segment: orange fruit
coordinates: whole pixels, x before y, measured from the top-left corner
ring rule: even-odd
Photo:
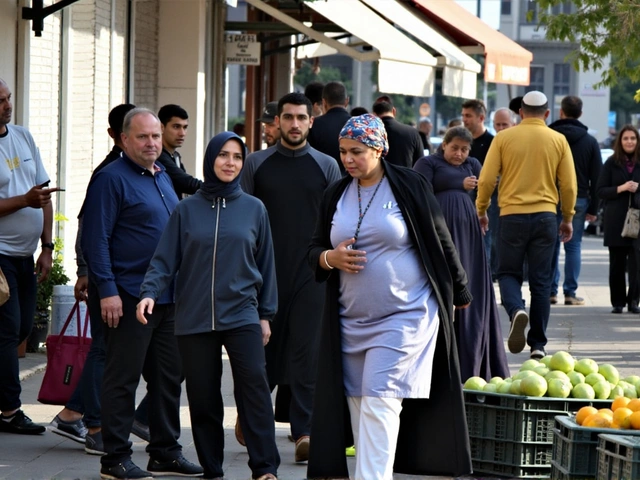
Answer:
[[[632,429],[636,430],[640,430],[640,411],[631,414],[629,417],[630,424]]]
[[[608,417],[611,419],[613,419],[613,412],[611,409],[607,408],[601,408],[603,409],[599,409],[598,412],[604,415],[610,416]]]
[[[595,428],[610,428],[612,422],[611,418],[606,414],[600,412],[593,414],[586,418],[582,426],[586,427]]]
[[[583,425],[584,420],[591,415],[595,414],[599,411],[597,409],[591,406],[586,406],[584,407],[583,407],[578,411],[576,415],[575,420],[578,425]]]
[[[627,409],[628,408],[635,412],[638,411],[640,411],[640,399],[631,399],[627,405]]]
[[[616,422],[612,422],[609,428],[616,429],[621,429],[622,427],[618,424]]]
[[[630,400],[629,398],[623,396],[619,396],[615,398],[616,399],[612,402],[611,409],[614,413],[618,408],[622,407],[626,407]]]
[[[613,422],[619,425],[623,429],[629,429],[631,426],[629,418],[633,411],[625,407],[619,407],[613,414]]]

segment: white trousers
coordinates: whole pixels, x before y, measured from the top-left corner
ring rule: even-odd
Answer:
[[[378,397],[362,396],[364,397],[347,397],[356,449],[356,471],[355,480],[393,480],[393,467],[400,423],[399,415],[402,409],[402,398]]]

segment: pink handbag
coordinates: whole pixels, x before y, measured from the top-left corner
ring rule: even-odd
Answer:
[[[87,338],[87,330],[89,323],[89,314],[87,309],[84,328],[82,329],[80,314],[79,302],[76,301],[62,329],[58,335],[49,335],[46,340],[47,360],[47,366],[38,396],[38,401],[45,404],[64,405],[69,401],[79,381],[91,343],[91,338]],[[64,336],[65,332],[75,314],[77,324],[77,336]]]

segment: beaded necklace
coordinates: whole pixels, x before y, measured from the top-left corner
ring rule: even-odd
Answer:
[[[355,241],[351,248],[355,250],[355,243],[357,242],[362,222],[380,186],[384,179],[385,176],[383,172],[382,177],[375,189],[364,211],[362,211],[361,188],[359,181],[358,180],[357,187],[358,197],[359,217],[356,229],[354,236]]]

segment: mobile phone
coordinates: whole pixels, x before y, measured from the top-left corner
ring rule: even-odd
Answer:
[[[51,181],[47,181],[42,184],[38,186],[40,187],[38,188],[45,188],[49,186],[50,182]]]

